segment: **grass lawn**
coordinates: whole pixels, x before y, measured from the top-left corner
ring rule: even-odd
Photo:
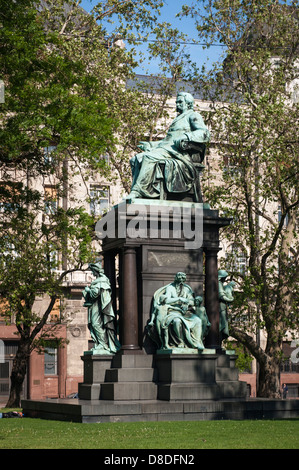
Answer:
[[[299,420],[280,420],[206,421],[169,422],[115,423],[106,423],[86,424],[26,418],[0,419],[0,449],[165,449],[299,449]]]

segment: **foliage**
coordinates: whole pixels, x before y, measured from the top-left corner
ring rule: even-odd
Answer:
[[[19,401],[19,393],[26,370],[27,359],[33,347],[37,347],[44,337],[52,337],[58,333],[53,327],[44,329],[56,301],[62,293],[62,280],[72,270],[80,269],[92,256],[93,220],[78,202],[73,200],[71,205],[57,205],[58,200],[64,201],[71,190],[70,174],[74,160],[104,174],[108,171],[105,160],[100,158],[109,142],[113,142],[112,130],[117,126],[108,115],[96,74],[92,69],[87,67],[80,54],[71,54],[70,42],[64,37],[61,30],[54,30],[45,18],[46,10],[37,11],[35,2],[27,0],[8,3],[1,1],[0,17],[1,27],[1,75],[5,84],[5,102],[1,104],[0,133],[1,144],[0,155],[1,182],[0,191],[1,213],[0,266],[1,314],[9,321],[14,320],[20,339],[19,348],[13,365],[10,404],[15,407]],[[35,300],[40,295],[48,295],[49,303],[43,312],[36,311]],[[82,39],[77,37],[72,39],[72,49],[77,43],[77,52]],[[46,191],[47,184],[51,189]]]
[[[5,102],[1,107],[1,163],[4,170],[9,169],[4,165],[14,165],[34,175],[49,172],[49,166],[43,157],[43,149],[52,145],[58,147],[54,159],[64,159],[66,153],[79,152],[82,160],[89,158],[89,163],[105,149],[107,139],[111,138],[111,120],[108,116],[103,102],[100,98],[100,90],[96,75],[91,71],[86,71],[86,65],[80,58],[70,54],[67,42],[58,31],[45,30],[41,16],[37,14],[32,1],[26,0],[19,1],[8,6],[4,1],[1,7],[2,39],[1,44],[1,75],[5,83]]]
[[[235,351],[235,353],[237,357],[236,362],[236,366],[240,373],[250,371],[253,359],[253,358],[242,344],[237,343],[233,343],[233,342],[227,339],[226,341],[225,339],[224,345],[225,349],[229,351]]]

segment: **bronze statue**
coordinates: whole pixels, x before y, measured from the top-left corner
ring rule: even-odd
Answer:
[[[200,296],[196,296],[194,302],[196,315],[201,319],[202,323],[202,341],[206,337],[209,331],[211,324],[209,321],[206,311],[205,307],[203,305],[203,298]]]
[[[110,281],[104,273],[103,269],[99,263],[92,263],[88,267],[97,278],[88,286],[84,288],[83,294],[85,301],[84,306],[88,308],[88,327],[95,346],[92,350],[92,354],[114,354],[121,348],[115,332],[115,314],[112,306]]]
[[[155,142],[140,142],[139,148],[141,148],[142,152],[133,157],[130,162],[133,178],[131,192],[127,198],[159,198],[161,190],[161,181],[165,186],[167,193],[186,193],[192,189],[198,176],[189,151],[193,146],[203,145],[203,159],[204,155],[205,144],[210,140],[210,134],[200,114],[193,110],[194,100],[190,93],[182,92],[177,94],[176,107],[178,115],[171,124],[166,136],[163,140]]]
[[[228,338],[229,334],[228,320],[227,313],[228,305],[234,301],[233,293],[233,289],[236,282],[232,281],[224,286],[224,283],[228,275],[228,273],[224,270],[218,270],[219,290],[219,295],[220,315],[219,322],[220,340],[222,341],[227,338]]]
[[[186,273],[178,272],[173,282],[157,290],[154,295],[150,322],[148,323],[150,337],[155,341],[161,349],[166,349],[181,348],[183,353],[183,348],[192,348],[202,351],[204,347],[202,340],[202,320],[196,315],[194,305],[194,295],[190,286],[185,283],[186,277]]]

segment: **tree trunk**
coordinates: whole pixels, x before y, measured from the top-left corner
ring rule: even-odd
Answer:
[[[260,364],[258,380],[258,385],[257,396],[267,398],[281,398],[280,389],[280,363],[276,359],[268,357],[266,361],[262,361]]]
[[[15,407],[19,408],[21,405],[21,398],[22,388],[24,381],[27,369],[27,364],[30,353],[29,352],[30,347],[28,343],[21,339],[19,345],[15,358],[13,362],[13,366],[11,376],[11,382],[10,393],[8,401],[6,405],[7,408],[11,408]]]
[[[257,344],[253,337],[252,337],[245,332],[231,325],[230,328],[230,332],[231,336],[244,345],[255,358],[259,365],[259,370],[257,392],[257,397],[270,398],[280,398],[280,362],[279,358],[282,347],[281,341],[270,340],[270,334],[268,331],[268,342],[265,351]]]

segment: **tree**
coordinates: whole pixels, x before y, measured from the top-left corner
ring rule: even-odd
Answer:
[[[222,44],[225,50],[225,60],[216,64],[208,73],[196,77],[212,102],[210,117],[213,135],[220,157],[218,180],[213,184],[210,176],[206,190],[206,198],[224,213],[232,217],[232,225],[222,234],[227,246],[241,247],[247,258],[247,269],[242,271],[236,269],[234,253],[224,260],[224,266],[238,283],[239,291],[230,320],[230,332],[232,337],[241,342],[258,361],[259,369],[258,395],[262,397],[280,397],[280,364],[283,358],[282,343],[289,331],[298,334],[298,170],[298,138],[295,131],[298,126],[298,101],[296,93],[296,78],[298,81],[298,12],[294,2],[256,1],[233,2],[229,0],[220,2],[210,0],[206,2],[203,10],[197,1],[193,8],[185,7],[183,14],[193,15],[197,24],[199,39],[206,41],[208,45],[216,42]],[[266,347],[262,348],[258,340],[260,331],[266,335]],[[223,175],[219,183],[219,172]]]
[[[53,337],[55,331],[43,330],[56,300],[60,294],[62,280],[70,270],[78,269],[91,257],[92,231],[91,219],[80,206],[54,208],[57,198],[64,198],[68,187],[67,166],[75,153],[81,164],[88,162],[91,167],[98,170],[105,167],[99,157],[105,149],[107,141],[113,141],[112,124],[101,97],[96,75],[86,70],[84,61],[69,54],[67,45],[59,31],[53,31],[45,25],[31,0],[19,0],[8,4],[1,1],[0,17],[1,27],[1,75],[5,84],[5,102],[1,105],[0,134],[1,143],[0,156],[1,181],[0,190],[1,214],[1,265],[0,286],[3,317],[14,319],[20,340],[12,371],[10,395],[7,406],[18,406],[28,358],[32,349],[42,342],[45,336]],[[36,296],[48,293],[49,305],[42,314],[37,314],[34,307]],[[44,181],[53,182],[52,194],[44,194]],[[59,277],[55,271],[58,261],[64,270]],[[49,155],[44,152],[51,147],[56,150]],[[55,259],[55,253],[60,253],[60,257]],[[62,263],[68,257],[68,263]]]
[[[143,1],[134,4],[126,0],[107,0],[100,2],[90,16],[79,7],[80,1],[50,0],[45,1],[19,0],[10,3],[0,0],[1,46],[1,58],[0,75],[5,84],[5,102],[1,104],[0,133],[1,144],[0,155],[1,182],[0,187],[1,219],[0,266],[1,315],[15,323],[20,340],[12,371],[10,395],[7,406],[19,406],[21,389],[26,372],[28,358],[33,348],[41,348],[47,339],[59,338],[59,323],[49,323],[50,314],[58,298],[64,294],[63,281],[70,271],[81,269],[96,256],[93,229],[96,219],[86,213],[77,197],[72,176],[78,171],[84,184],[92,172],[114,181],[118,176],[127,192],[130,186],[129,156],[150,128],[151,137],[162,131],[155,128],[159,118],[167,115],[162,104],[148,90],[126,87],[127,79],[133,76],[133,69],[136,64],[134,45],[143,40],[154,23],[162,41],[163,24],[158,27],[156,14],[163,2]],[[49,303],[44,312],[36,312],[35,301],[37,295],[48,295]],[[110,37],[104,25],[115,13],[119,18],[118,28]],[[166,84],[164,95],[172,93],[174,79],[158,83]],[[121,48],[121,38],[126,40],[132,49]],[[131,33],[133,23],[137,34]],[[109,161],[101,156],[109,154]],[[168,34],[178,35],[176,31]]]

